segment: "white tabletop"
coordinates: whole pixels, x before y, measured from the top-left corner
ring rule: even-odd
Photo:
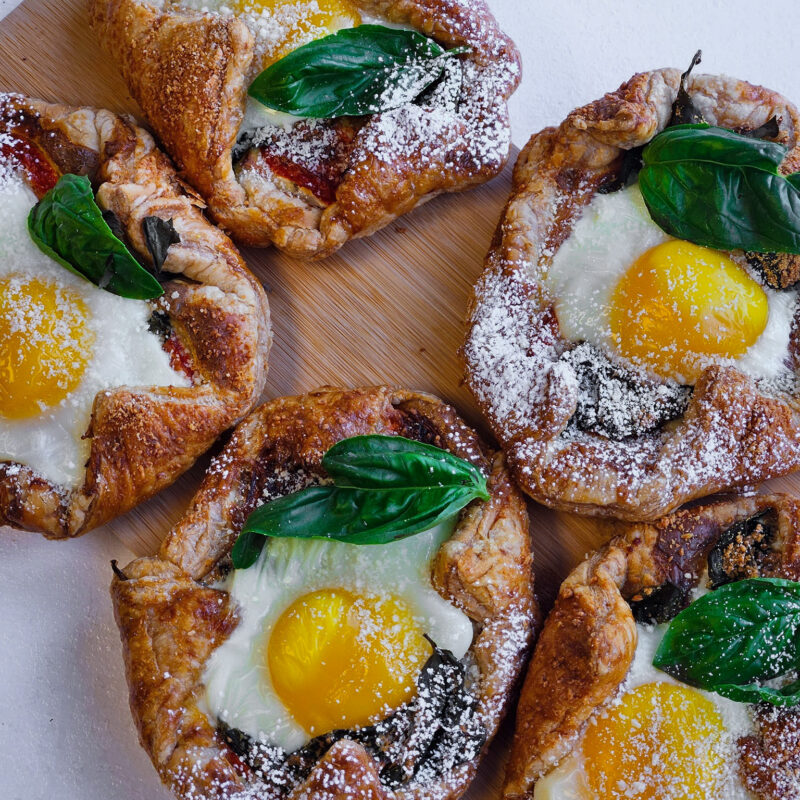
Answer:
[[[4,800],[165,800],[168,796],[138,745],[128,710],[120,647],[108,596],[111,557],[125,564],[132,556],[119,542],[101,529],[78,540],[63,543],[49,542],[37,536],[3,530],[0,539],[0,584],[3,596],[0,629],[0,794]],[[572,108],[615,88],[636,71],[665,66],[685,67],[697,47],[704,49],[703,70],[732,74],[773,88],[800,102],[800,74],[797,70],[794,40],[800,17],[798,0],[661,0],[610,0],[489,0],[505,29],[515,38],[523,54],[525,75],[511,106],[515,144],[522,146],[532,131],[561,120]],[[19,0],[0,0],[0,18],[17,5]],[[464,309],[453,309],[460,318]]]

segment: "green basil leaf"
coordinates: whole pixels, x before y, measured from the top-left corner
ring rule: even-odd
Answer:
[[[654,666],[688,684],[716,692],[720,687],[729,694],[734,692],[731,686],[739,687],[738,692],[750,694],[752,688],[747,685],[777,677],[797,667],[800,661],[800,583],[779,578],[752,578],[724,585],[694,602],[674,618],[661,641],[653,660]],[[766,699],[770,694],[770,690],[761,687],[758,694]]]
[[[180,236],[175,229],[173,219],[165,220],[155,216],[148,216],[143,219],[142,226],[146,246],[152,258],[155,274],[160,276],[170,246],[181,242]]]
[[[723,684],[713,687],[716,693],[738,702],[747,703],[754,703],[766,702],[776,706],[791,707],[800,704],[800,678],[778,690],[753,683],[742,686],[732,684]]]
[[[483,500],[489,500],[485,479],[479,469],[468,462],[438,447],[399,436],[375,435],[366,435],[347,438],[339,442],[329,449],[322,460],[322,466],[338,487],[370,488],[415,487],[425,489],[435,485],[444,486],[472,486]]]
[[[246,568],[255,562],[263,546],[264,537],[289,537],[337,540],[360,545],[384,544],[422,532],[452,517],[474,499],[489,500],[485,477],[475,466],[439,448],[401,437],[376,435],[353,437],[341,441],[328,450],[321,461],[333,481],[333,485],[312,486],[262,505],[250,514],[232,550],[232,557],[235,568]]]
[[[28,218],[28,230],[33,240],[42,251],[74,273],[111,292],[127,298],[147,299],[163,295],[163,289],[156,279],[136,261],[122,241],[114,235],[95,200],[88,177],[64,174],[58,182],[32,209]]]
[[[456,48],[446,51],[433,40],[415,31],[365,24],[353,28],[345,29],[297,48],[264,70],[251,84],[248,94],[263,105],[291,115],[321,118],[367,115],[395,108],[413,100],[441,76],[445,59],[466,52],[469,48]]]
[[[653,220],[670,235],[708,247],[724,250],[740,249],[757,252],[782,252],[800,254],[800,179],[795,175],[785,177],[777,171],[788,150],[783,145],[734,133],[724,129],[698,124],[671,127],[658,134],[643,151],[643,167],[639,174],[640,190]]]
[[[354,544],[385,544],[426,530],[450,517],[478,496],[472,487],[464,486],[431,487],[424,490],[343,488],[327,485],[311,487],[262,505],[251,514],[242,530],[243,533],[254,532],[269,537],[289,537],[339,540]]]

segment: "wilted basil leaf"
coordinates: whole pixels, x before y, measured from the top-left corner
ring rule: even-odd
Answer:
[[[161,273],[170,245],[181,243],[181,238],[175,229],[173,219],[165,220],[155,216],[149,216],[144,218],[142,222],[145,243],[153,261],[154,269],[156,276]]]
[[[297,48],[264,70],[253,82],[248,91],[249,95],[262,104],[287,114],[319,118],[366,115],[388,110],[412,101],[441,76],[445,59],[469,50],[461,47],[446,51],[433,40],[415,31],[366,24],[340,31]]]
[[[323,458],[323,465],[334,481],[334,485],[312,486],[260,506],[248,518],[231,553],[235,568],[246,568],[255,562],[263,546],[263,537],[290,537],[340,540],[353,544],[384,544],[422,532],[451,517],[474,499],[489,500],[485,477],[477,468],[465,461],[435,447],[399,437],[383,436],[362,436],[342,441],[330,449]]]
[[[693,102],[686,87],[688,79],[695,66],[702,62],[702,50],[697,50],[693,57],[687,70],[681,75],[679,87],[672,111],[668,126],[683,124],[704,123],[705,119]]]
[[[794,705],[800,702],[800,687],[796,682],[780,690],[774,690],[757,684],[783,675],[800,667],[800,583],[779,578],[751,578],[724,585],[695,601],[673,619],[656,652],[653,665],[686,683],[745,702],[765,701],[783,705]]]
[[[61,177],[56,185],[33,207],[28,218],[28,230],[33,240],[42,251],[74,273],[111,292],[127,298],[147,299],[159,296],[164,292],[157,280],[136,261],[123,242],[112,232],[95,200],[88,177],[66,174]]]
[[[788,149],[777,143],[748,137],[725,129],[701,125],[681,125],[665,129],[653,139],[643,152],[643,167],[639,174],[639,186],[653,220],[670,235],[712,248],[724,250],[740,249],[759,252],[780,252],[800,254],[800,172],[785,176],[777,171]]]

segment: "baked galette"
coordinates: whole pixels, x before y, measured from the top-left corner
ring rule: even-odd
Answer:
[[[142,742],[162,778],[179,798],[382,798],[456,798],[464,792],[503,715],[533,633],[535,609],[527,512],[522,496],[509,480],[502,454],[489,450],[450,408],[432,396],[381,387],[351,390],[322,389],[307,395],[277,399],[255,410],[237,429],[213,464],[186,515],[167,537],[157,557],[138,559],[116,573],[111,590],[122,639],[132,710]]]
[[[800,688],[797,678],[800,651],[796,640],[800,614],[800,502],[784,494],[720,499],[678,511],[653,523],[624,524],[609,544],[579,565],[563,583],[537,643],[522,690],[504,795],[509,800],[596,800],[791,800],[800,796]]]
[[[484,0],[237,0],[225,3],[202,0],[91,0],[91,23],[104,47],[118,63],[126,81],[153,128],[190,183],[203,195],[214,218],[241,243],[258,246],[274,244],[297,258],[324,258],[351,238],[369,235],[438,193],[467,189],[500,172],[511,149],[507,102],[520,77],[519,55],[513,43],[500,31]]]
[[[207,221],[147,132],[109,111],[54,105],[16,95],[0,95],[0,523],[37,531],[54,538],[76,536],[119,515],[174,481],[222,432],[247,413],[258,400],[264,385],[271,336],[266,295],[227,237]]]
[[[800,188],[796,108],[773,91],[730,78],[665,69],[636,75],[615,92],[573,112],[558,128],[548,128],[532,137],[515,166],[513,191],[469,307],[467,336],[462,351],[468,384],[504,448],[517,483],[536,500],[557,508],[629,519],[654,519],[689,500],[791,471],[800,467],[800,415],[797,373],[797,280],[800,275]]]

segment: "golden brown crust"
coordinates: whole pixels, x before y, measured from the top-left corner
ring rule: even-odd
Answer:
[[[72,491],[52,484],[26,467],[11,463],[0,464],[0,523],[41,531],[53,539],[79,535],[124,512],[174,481],[224,431],[256,404],[264,387],[271,336],[267,298],[259,282],[250,274],[230,240],[202,216],[195,197],[184,190],[170,164],[147,133],[120,116],[101,110],[53,105],[15,95],[0,95],[0,130],[33,142],[61,173],[72,170],[90,176],[100,205],[118,215],[133,248],[146,260],[151,259],[143,238],[142,219],[152,215],[173,220],[182,242],[171,246],[163,269],[181,280],[167,281],[164,294],[153,307],[166,314],[190,360],[194,375],[191,387],[120,388],[97,394],[87,435],[92,440],[84,485]]]
[[[161,0],[91,0],[91,23],[105,49],[117,60],[124,77],[153,128],[188,179],[206,199],[216,220],[243,243],[262,247],[272,243],[296,257],[319,258],[330,254],[350,238],[368,235],[438,193],[465,189],[491,178],[503,168],[511,146],[506,100],[516,87],[520,73],[519,54],[511,41],[500,30],[483,0],[465,3],[448,0],[357,0],[356,5],[374,15],[418,29],[448,47],[467,45],[472,53],[462,58],[464,74],[457,110],[444,111],[438,100],[427,106],[412,105],[369,117],[357,132],[332,204],[318,203],[277,174],[266,177],[257,170],[233,169],[232,152],[244,114],[247,85],[259,72],[254,60],[254,40],[244,21],[236,17],[204,14]]]
[[[615,695],[630,668],[636,646],[636,629],[629,604],[669,581],[674,586],[688,589],[697,584],[705,568],[709,551],[724,532],[737,522],[764,513],[771,515],[776,531],[768,552],[758,564],[757,574],[796,580],[800,574],[800,502],[784,494],[743,497],[726,497],[675,512],[652,523],[618,524],[619,534],[575,569],[562,584],[554,607],[545,622],[523,684],[511,754],[507,767],[504,797],[514,800],[532,797],[535,781],[557,766],[572,750],[593,714]],[[787,737],[797,728],[800,717],[795,710],[776,710],[760,721],[758,734],[740,742],[740,774],[747,785],[761,800],[773,800],[794,795],[773,793],[769,786],[787,786],[795,779],[795,746]]]
[[[578,383],[573,367],[559,359],[570,344],[561,336],[554,308],[543,282],[545,271],[582,209],[602,185],[618,175],[625,150],[644,144],[667,125],[679,83],[679,71],[669,69],[637,74],[615,92],[571,113],[558,128],[548,128],[531,138],[515,165],[513,190],[469,305],[467,337],[461,353],[469,386],[502,445],[519,486],[537,500],[555,508],[632,520],[655,519],[692,499],[736,486],[751,485],[800,467],[800,406],[790,393],[766,396],[749,377],[732,367],[709,367],[701,374],[684,415],[653,432],[613,440],[597,433],[573,434],[567,429],[578,403]],[[733,128],[754,129],[774,115],[780,119],[779,140],[791,148],[787,161],[798,159],[797,133],[799,121],[796,108],[775,92],[730,78],[698,74],[689,79],[690,95],[710,123]]]
[[[463,513],[452,539],[440,550],[432,577],[435,588],[462,608],[475,623],[477,632],[472,651],[478,670],[477,693],[480,718],[491,740],[502,717],[533,634],[536,606],[532,591],[531,556],[527,513],[522,496],[511,483],[501,454],[492,453],[450,408],[431,396],[381,386],[347,391],[327,387],[310,394],[276,399],[253,412],[234,432],[227,447],[215,459],[189,510],[164,542],[158,558],[135,560],[112,585],[112,595],[119,620],[150,620],[149,640],[142,636],[131,643],[132,623],[120,624],[127,671],[131,680],[131,707],[143,743],[163,778],[180,797],[191,798],[199,786],[212,797],[234,797],[238,789],[253,783],[247,771],[223,742],[210,743],[208,719],[191,727],[207,737],[200,758],[193,762],[194,739],[186,737],[179,727],[153,725],[153,708],[182,716],[202,691],[200,672],[193,672],[168,703],[162,702],[166,690],[161,671],[180,670],[186,657],[181,648],[167,643],[155,666],[158,625],[176,597],[189,598],[209,592],[202,583],[215,577],[220,561],[226,559],[240,527],[265,489],[292,474],[319,472],[322,455],[333,443],[347,436],[372,433],[400,434],[437,444],[481,466],[489,474],[490,501],[472,503]],[[303,784],[293,787],[288,797],[371,797],[387,800],[459,797],[474,776],[476,763],[462,764],[432,786],[410,786],[394,791],[381,785],[375,760],[360,744],[343,739],[318,762]],[[220,640],[218,614],[194,631],[193,652],[207,654]],[[213,763],[215,774],[209,778],[206,764]],[[317,794],[324,785],[331,794]]]

